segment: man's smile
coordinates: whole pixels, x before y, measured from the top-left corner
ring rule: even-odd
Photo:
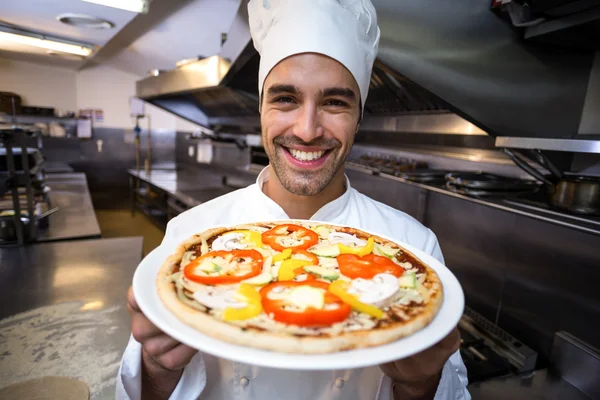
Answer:
[[[288,147],[280,145],[286,158],[290,164],[297,168],[310,169],[321,167],[328,160],[333,149],[295,145]]]

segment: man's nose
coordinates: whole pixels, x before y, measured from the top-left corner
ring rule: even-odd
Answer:
[[[324,135],[324,130],[322,126],[318,110],[315,104],[304,104],[299,110],[295,124],[294,122],[293,134],[303,140],[304,142],[308,143],[315,139]]]

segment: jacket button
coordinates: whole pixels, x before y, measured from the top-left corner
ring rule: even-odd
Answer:
[[[344,387],[345,381],[343,379],[339,378],[338,377],[335,381],[335,387],[340,389]]]
[[[248,378],[244,377],[240,379],[240,385],[244,387],[248,386],[249,382],[250,382]]]

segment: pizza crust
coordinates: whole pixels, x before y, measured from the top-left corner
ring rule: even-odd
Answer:
[[[288,333],[282,333],[260,330],[250,326],[240,327],[218,319],[212,315],[202,312],[182,303],[178,298],[175,286],[169,277],[177,271],[183,254],[192,246],[220,234],[240,227],[210,229],[194,236],[179,245],[177,249],[163,264],[158,274],[156,283],[159,296],[167,308],[186,324],[209,336],[235,344],[284,353],[321,354],[382,345],[413,334],[421,330],[431,322],[437,314],[443,302],[442,285],[436,273],[406,249],[386,239],[372,235],[376,242],[393,245],[400,248],[402,252],[409,255],[427,269],[426,286],[431,295],[429,301],[421,309],[419,315],[407,321],[391,322],[385,326],[368,330],[345,332],[339,335],[298,336]],[[363,237],[365,233],[356,229],[346,228]],[[340,227],[320,223],[338,231]],[[278,222],[264,224],[278,224],[282,222]],[[253,325],[250,319],[247,324]],[[305,221],[302,225],[308,225]]]

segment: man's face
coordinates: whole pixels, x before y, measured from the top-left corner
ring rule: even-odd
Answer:
[[[293,194],[307,196],[316,195],[325,189],[342,166],[350,151],[358,125],[360,114],[360,93],[357,83],[349,71],[340,63],[328,57],[319,54],[307,53],[292,56],[282,61],[271,70],[264,83],[261,111],[261,122],[263,143],[271,165],[282,185]]]

